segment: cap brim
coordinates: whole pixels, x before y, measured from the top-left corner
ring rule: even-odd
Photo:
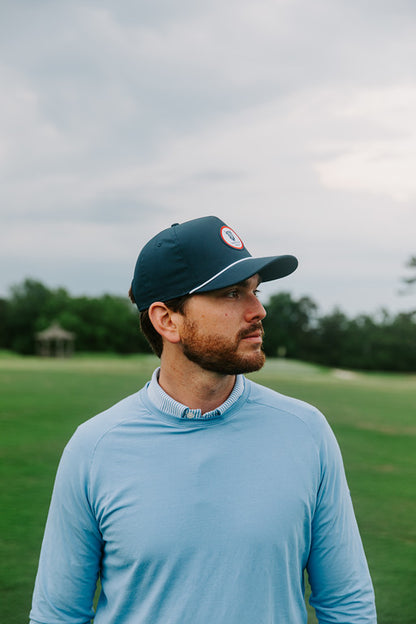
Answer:
[[[266,282],[285,277],[295,271],[298,265],[298,259],[291,255],[276,256],[259,258],[247,257],[233,264],[221,271],[218,275],[214,276],[208,281],[192,290],[190,294],[206,292],[223,288],[241,282],[258,273],[262,282]]]

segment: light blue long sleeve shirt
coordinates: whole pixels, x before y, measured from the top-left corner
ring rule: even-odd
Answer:
[[[226,403],[207,415],[180,405],[162,392],[155,377],[145,388],[80,426],[66,447],[57,474],[43,542],[30,617],[32,624],[87,624],[94,616],[92,603],[98,577],[102,584],[94,624],[305,624],[307,620],[304,597],[304,569],[309,571],[313,602],[320,624],[376,624],[373,589],[351,502],[338,445],[324,417],[315,408],[238,377],[234,390]]]

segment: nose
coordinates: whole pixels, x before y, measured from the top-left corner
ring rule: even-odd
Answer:
[[[255,294],[250,294],[250,303],[247,307],[246,316],[247,321],[259,320],[260,321],[264,319],[267,313],[264,307],[258,298]]]

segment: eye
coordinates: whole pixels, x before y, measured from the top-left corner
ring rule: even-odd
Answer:
[[[259,289],[255,289],[253,292],[253,293],[257,298],[258,296],[261,292]]]
[[[226,292],[225,295],[226,297],[231,299],[238,298],[240,293],[239,294],[239,290],[235,288],[236,289],[232,289]]]

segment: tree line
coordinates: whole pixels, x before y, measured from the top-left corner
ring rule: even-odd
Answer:
[[[265,330],[265,353],[272,356],[283,355],[289,358],[299,359],[321,364],[326,366],[350,369],[407,372],[416,371],[416,311],[392,315],[382,309],[376,316],[364,315],[348,318],[338,307],[328,314],[319,315],[316,303],[308,297],[294,298],[288,293],[279,293],[271,297],[266,307],[267,315],[263,322]]]
[[[386,311],[381,311],[375,316],[365,315],[349,318],[339,308],[320,316],[317,304],[309,297],[294,298],[289,292],[282,292],[271,296],[266,305],[267,315],[263,322],[265,330],[264,348],[267,356],[284,357],[313,362],[332,367],[367,370],[404,371],[416,371],[416,311],[391,315]],[[11,288],[9,298],[0,299],[0,348],[14,351],[21,354],[34,354],[36,347],[35,335],[55,322],[76,335],[76,351],[107,352],[125,354],[151,351],[139,328],[138,312],[127,297],[119,297],[107,294],[100,297],[72,297],[64,288],[50,289],[38,281],[27,278],[24,282]]]
[[[14,351],[21,354],[34,354],[36,349],[35,334],[56,322],[63,328],[74,333],[76,337],[75,345],[76,351],[111,352],[125,354],[151,350],[140,331],[137,310],[128,299],[107,294],[100,297],[72,297],[64,288],[50,289],[38,281],[27,278],[24,282],[11,288],[9,299],[0,299],[0,348]]]

